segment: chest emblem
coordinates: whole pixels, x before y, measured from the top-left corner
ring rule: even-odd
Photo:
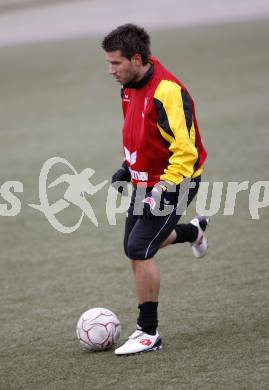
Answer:
[[[147,106],[148,101],[148,97],[145,97],[144,101],[144,105],[142,113],[142,118],[144,118],[144,114]]]

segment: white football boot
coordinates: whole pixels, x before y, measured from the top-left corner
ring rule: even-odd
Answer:
[[[140,330],[136,330],[128,339],[123,345],[115,350],[115,354],[118,355],[124,355],[140,353],[148,352],[158,350],[162,348],[161,339],[157,330],[155,335],[150,335]]]
[[[206,238],[204,233],[209,222],[209,218],[204,216],[195,216],[190,222],[190,223],[198,228],[198,235],[196,240],[192,243],[191,244],[192,250],[195,257],[200,258],[204,257],[206,252],[208,248],[208,242]]]

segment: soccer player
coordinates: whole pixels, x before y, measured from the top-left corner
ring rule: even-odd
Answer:
[[[133,192],[125,224],[124,250],[131,263],[134,275],[139,313],[137,320],[136,330],[123,345],[115,350],[116,355],[132,354],[157,350],[161,348],[161,339],[157,329],[158,323],[157,309],[160,284],[160,273],[154,258],[159,249],[170,244],[189,242],[196,257],[203,257],[207,249],[207,240],[204,233],[208,222],[207,217],[197,216],[187,224],[178,224],[182,211],[182,207],[185,199],[185,208],[192,201],[198,190],[206,154],[201,139],[195,113],[194,103],[185,86],[164,67],[150,52],[150,37],[144,29],[132,24],[125,24],[112,31],[103,39],[102,44],[110,73],[122,86],[121,93],[124,118],[123,131],[123,148],[125,156],[122,166],[112,177],[112,182],[120,193],[125,189],[116,183],[120,181],[132,182]],[[141,216],[137,210],[137,204],[141,206]],[[140,199],[144,191],[144,196]]]

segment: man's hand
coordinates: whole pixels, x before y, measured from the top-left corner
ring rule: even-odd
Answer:
[[[131,175],[126,162],[123,162],[122,167],[113,174],[111,182],[112,186],[120,193],[124,195],[128,195],[126,193],[126,189],[122,186],[117,186],[116,183],[120,181],[124,181],[129,182],[131,181]]]
[[[162,182],[158,182],[153,188],[147,195],[143,201],[144,205],[143,214],[142,218],[152,218],[152,215],[157,215],[157,211],[167,211],[162,215],[167,215],[176,207],[177,203],[177,190],[176,186],[170,183]]]

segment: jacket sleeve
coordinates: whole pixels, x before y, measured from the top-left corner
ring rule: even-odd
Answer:
[[[160,178],[162,180],[178,184],[186,177],[192,177],[195,164],[198,158],[198,152],[196,147],[195,130],[193,122],[193,114],[192,101],[187,91],[181,88],[181,86],[172,81],[162,80],[156,89],[154,95],[154,101],[157,111],[157,125],[161,135],[166,142],[169,152],[169,156],[166,168]]]

